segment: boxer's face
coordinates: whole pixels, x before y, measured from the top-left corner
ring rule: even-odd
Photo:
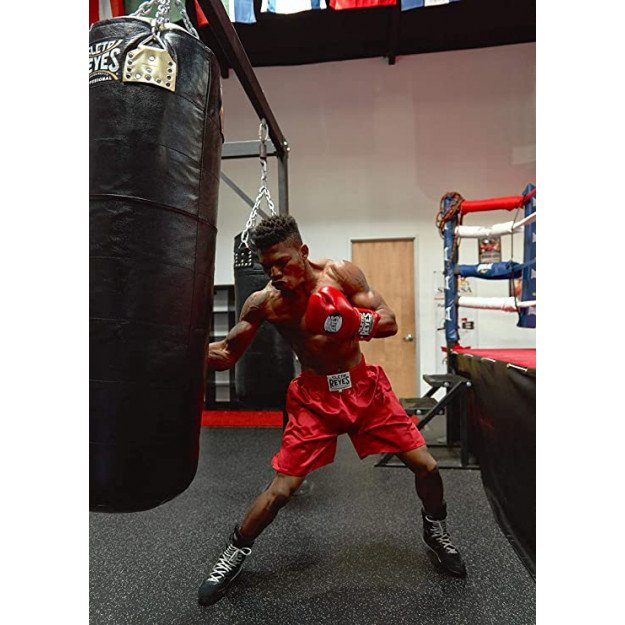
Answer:
[[[271,280],[273,286],[280,291],[292,291],[303,283],[306,275],[305,264],[308,254],[308,247],[288,240],[276,244],[268,248],[259,251],[259,259],[265,272]]]

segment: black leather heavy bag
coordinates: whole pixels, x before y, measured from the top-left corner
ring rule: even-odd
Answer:
[[[191,483],[197,468],[203,392],[203,358],[212,307],[217,204],[222,140],[220,116],[221,102],[219,71],[214,53],[186,31],[169,24],[160,36],[172,60],[160,53],[158,41],[145,42],[151,31],[148,20],[126,16],[97,23],[90,30],[90,509],[113,512],[148,510],[176,496]]]
[[[263,323],[250,346],[235,366],[235,384],[237,399],[246,406],[253,409],[283,409],[286,392],[290,383],[294,376],[294,357],[290,346],[274,327],[268,323]],[[241,234],[235,237],[234,249],[235,303],[237,319],[246,300],[254,292],[262,289],[268,284],[268,279],[255,253],[241,245]]]

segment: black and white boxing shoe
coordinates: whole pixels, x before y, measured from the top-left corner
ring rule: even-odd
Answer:
[[[466,568],[462,558],[458,550],[452,543],[447,529],[446,520],[446,508],[444,508],[442,513],[437,519],[427,515],[422,509],[423,525],[423,541],[435,558],[440,566],[453,576],[466,577]]]
[[[204,580],[199,589],[198,594],[198,601],[200,605],[206,606],[211,605],[222,599],[231,584],[238,575],[245,559],[251,552],[251,547],[238,547],[234,545],[235,537],[234,532],[230,537],[228,545],[213,567],[208,577]]]

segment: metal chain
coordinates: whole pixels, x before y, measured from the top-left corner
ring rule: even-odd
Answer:
[[[158,6],[155,17],[156,27],[159,30],[161,30],[164,24],[169,21],[171,5],[171,0],[159,0]]]
[[[194,36],[199,39],[199,35],[194,27],[191,22],[186,11],[184,4],[181,0],[174,0],[176,5],[179,10],[185,26],[188,31]]]
[[[260,155],[261,173],[261,184],[253,207],[241,237],[242,243],[250,250],[249,238],[258,216],[258,212],[263,198],[265,199],[271,215],[276,215],[275,207],[273,203],[268,185],[267,174],[267,149],[268,127],[265,119],[263,117],[259,129]]]
[[[132,16],[144,16],[148,14],[151,9],[158,4],[159,0],[148,0],[141,4],[135,12],[130,15]]]
[[[261,197],[265,197],[272,216],[276,214],[267,182],[267,142],[269,135],[267,121],[263,118],[260,123],[259,130],[260,155],[261,171],[261,185],[259,189],[259,194],[255,204],[260,205]]]
[[[146,16],[156,7],[155,21],[154,26],[154,32],[161,30],[163,25],[170,20],[171,4],[171,0],[148,0],[141,4],[135,12],[130,15],[135,16]],[[199,35],[193,26],[189,18],[182,0],[173,0],[179,11],[186,29],[195,37],[199,39]]]

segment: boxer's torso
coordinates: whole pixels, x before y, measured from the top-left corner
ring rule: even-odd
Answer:
[[[281,292],[269,283],[261,292],[265,319],[272,323],[290,345],[298,357],[302,368],[323,375],[345,371],[354,367],[362,359],[358,339],[341,339],[331,336],[311,333],[304,326],[303,319],[310,292]],[[334,271],[335,261],[329,260],[309,261],[315,277],[313,292],[325,286],[331,286],[342,289],[339,275]]]

